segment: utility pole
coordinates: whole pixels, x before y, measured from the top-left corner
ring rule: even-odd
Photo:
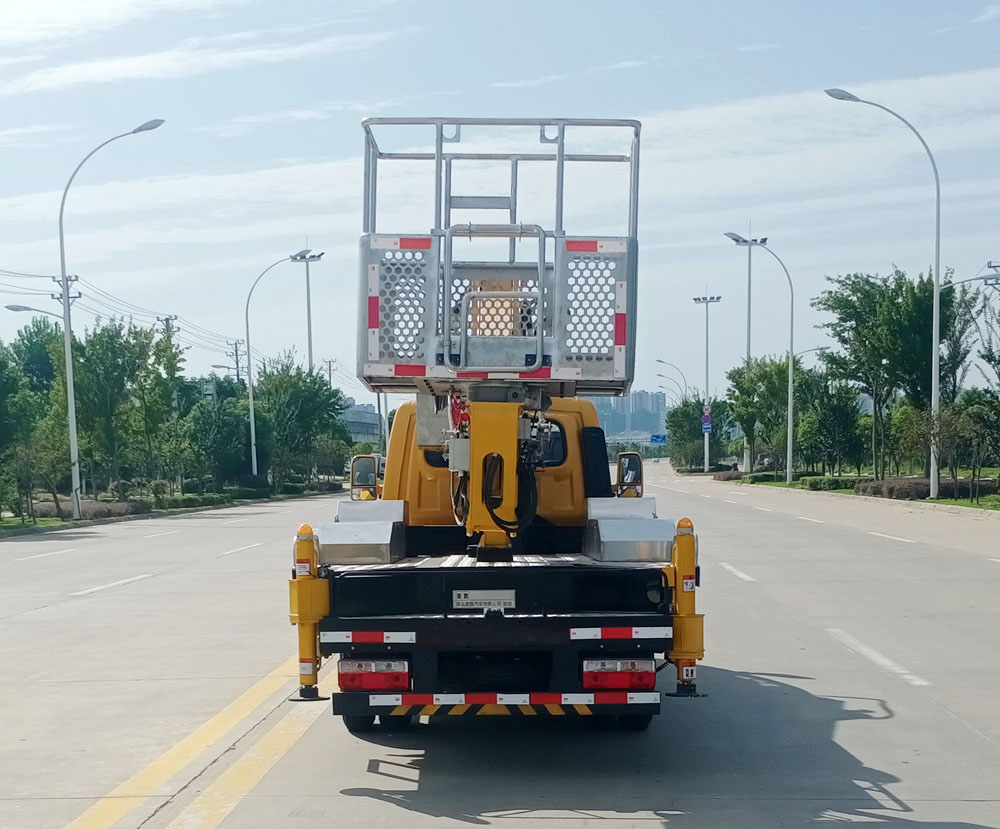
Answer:
[[[168,315],[164,317],[157,317],[157,321],[162,323],[164,336],[171,340],[176,329],[173,327],[173,323],[179,318],[175,315]],[[177,421],[179,417],[179,403],[178,390],[175,383],[171,393],[172,411],[172,420]],[[176,473],[175,485],[179,493],[183,488],[183,475],[182,470],[178,469]]]
[[[241,361],[240,348],[244,342],[238,339],[233,341],[227,341],[227,345],[231,346],[232,350],[225,353],[234,360],[235,375],[236,381],[239,385],[241,378],[240,374],[241,370]]]
[[[326,366],[329,387],[333,388],[332,378],[333,374],[333,367],[336,360],[330,359],[326,359],[322,361]]]

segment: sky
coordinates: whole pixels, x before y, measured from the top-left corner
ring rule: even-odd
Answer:
[[[62,187],[75,166],[95,145],[154,117],[167,120],[160,129],[117,140],[86,162],[65,205],[67,268],[81,277],[73,327],[93,325],[94,315],[126,302],[144,325],[155,315],[176,315],[191,374],[228,362],[224,340],[242,337],[249,285],[266,266],[307,246],[326,255],[311,269],[315,356],[338,361],[334,380],[360,400],[371,400],[354,379],[364,116],[637,118],[642,121],[636,388],[656,388],[659,357],[681,367],[690,386],[704,387],[704,315],[691,299],[708,291],[724,298],[711,308],[709,388],[724,394],[726,370],[742,360],[746,345],[746,254],[721,235],[727,231],[764,236],[790,269],[795,289],[795,351],[827,344],[810,300],[824,290],[826,276],[849,272],[927,271],[933,260],[933,178],[921,146],[900,122],[873,107],[833,101],[822,90],[836,85],[897,110],[920,130],[935,153],[942,183],[942,260],[959,278],[974,275],[1000,252],[995,211],[1000,207],[1000,3],[906,0],[823,2],[521,2],[345,0],[1,0],[0,5],[0,269],[41,275],[59,272],[57,220]],[[254,349],[270,356],[292,347],[304,360],[306,348],[304,267],[285,263],[268,272],[254,294],[250,317]],[[789,289],[776,262],[761,251],[753,258],[752,351],[778,355],[788,347]],[[380,231],[417,235],[429,229],[421,177],[402,169],[380,191]],[[620,204],[603,172],[574,186],[566,227],[573,236],[606,232],[620,221]],[[48,281],[0,275],[0,304],[20,303],[58,312]],[[0,339],[10,339],[29,316],[0,309]],[[521,219],[553,225],[543,200],[522,205]],[[468,189],[490,194],[492,177],[486,169],[469,177]]]

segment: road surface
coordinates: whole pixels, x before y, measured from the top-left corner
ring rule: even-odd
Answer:
[[[1000,827],[1000,522],[833,497],[675,477],[664,464],[649,464],[646,479],[663,515],[690,516],[699,532],[707,658],[699,670],[700,699],[670,699],[647,733],[607,731],[584,720],[476,718],[420,724],[408,732],[351,736],[323,703],[285,702],[295,688],[294,635],[286,616],[291,534],[300,521],[317,522],[335,510],[330,499],[237,508],[0,542],[0,827],[303,827],[655,827],[800,827],[819,820],[944,827]]]

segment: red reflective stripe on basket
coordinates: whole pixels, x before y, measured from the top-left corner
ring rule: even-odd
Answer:
[[[382,643],[384,640],[384,634],[380,631],[354,631],[352,634],[352,643]]]
[[[519,372],[519,377],[522,379],[530,379],[534,378],[547,379],[551,378],[551,367],[544,366],[532,371]]]
[[[394,375],[397,377],[419,377],[426,376],[426,366],[396,364],[394,367]]]
[[[370,296],[368,299],[368,329],[375,329],[379,328],[379,296]]]
[[[472,371],[470,372],[457,372],[457,377],[464,379],[488,379],[488,372],[478,372]]]
[[[626,345],[626,315],[622,313],[615,313],[615,323],[614,344],[617,346]]]
[[[594,695],[594,704],[628,704],[628,692],[596,692]]]
[[[530,704],[561,704],[562,698],[562,694],[558,693],[532,693],[530,696]]]
[[[603,639],[629,639],[633,638],[633,627],[603,627],[601,630],[601,635]]]
[[[465,693],[465,704],[497,704],[497,694],[493,693]]]
[[[431,247],[431,237],[400,237],[399,242],[399,250],[429,250]]]
[[[596,240],[566,240],[566,252],[597,252],[598,244]]]
[[[429,705],[433,704],[433,694],[402,694],[402,705]]]

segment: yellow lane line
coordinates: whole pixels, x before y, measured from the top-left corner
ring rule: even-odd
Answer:
[[[291,710],[283,717],[250,749],[221,775],[174,820],[170,823],[168,829],[210,829],[219,825],[277,762],[293,747],[320,715],[328,712],[328,707],[320,703],[293,703]],[[327,696],[337,678],[327,676],[320,684],[320,696]]]
[[[168,750],[96,803],[70,825],[68,829],[107,829],[115,824],[189,765],[218,740],[243,721],[259,706],[276,693],[294,677],[298,676],[298,657],[294,656],[285,662]]]

